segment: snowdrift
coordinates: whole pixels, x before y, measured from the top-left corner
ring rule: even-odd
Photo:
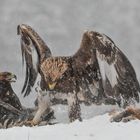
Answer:
[[[15,127],[7,129],[1,129],[0,132],[0,140],[48,140],[97,140],[139,140],[140,138],[140,122],[139,120],[135,120],[127,123],[114,123],[116,122],[111,123],[109,120],[110,116],[107,114],[103,115],[96,116],[90,119],[86,119],[82,122],[76,121],[72,123],[68,124],[61,123],[59,124],[45,126],[37,127],[38,126],[32,127],[33,128],[22,126],[24,127]]]

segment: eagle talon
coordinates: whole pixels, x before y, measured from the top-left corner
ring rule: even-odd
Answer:
[[[33,127],[31,126],[35,126],[39,124],[37,123],[32,120],[29,121],[25,121],[25,125]]]

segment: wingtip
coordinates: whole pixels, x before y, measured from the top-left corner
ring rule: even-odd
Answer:
[[[21,24],[17,25],[17,35],[20,35],[22,30],[27,30],[25,29],[29,28],[29,26],[25,24]]]
[[[87,36],[88,38],[93,39],[94,35],[95,37],[97,33],[96,31],[89,30],[85,30],[83,36]]]

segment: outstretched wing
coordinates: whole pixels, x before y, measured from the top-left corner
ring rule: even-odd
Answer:
[[[22,93],[24,93],[24,97],[28,95],[29,95],[30,91],[31,93],[31,88],[34,86],[37,76],[38,71],[37,64],[36,62],[36,65],[34,65],[33,53],[32,50],[34,49],[33,46],[26,44],[25,41],[26,38],[23,36],[21,39],[21,44],[22,58],[22,62],[23,66],[25,62],[26,67],[26,73],[25,78],[24,85],[22,89]],[[37,54],[35,60],[37,62]],[[31,41],[30,43],[32,43]]]
[[[24,85],[22,91],[23,94],[24,92],[24,97],[28,95],[31,91],[31,89],[34,85],[37,78],[37,75],[40,69],[39,68],[40,62],[44,60],[46,58],[51,56],[51,54],[50,50],[45,43],[40,37],[30,26],[24,24],[20,25],[19,25],[17,29],[18,30],[18,34],[21,35],[21,45],[22,57],[23,65],[25,60],[26,66],[26,75]]]
[[[139,101],[139,97],[140,87],[134,70],[131,64],[127,58],[121,51],[119,48],[117,48],[113,41],[108,37],[106,35],[91,31],[89,33],[88,31],[84,33],[82,41],[81,46],[77,53],[73,56],[75,69],[77,69],[77,71],[83,71],[84,73],[83,78],[84,76],[84,81],[88,81],[87,87],[91,87],[92,84],[93,86],[94,87],[88,89],[93,93],[91,94],[95,94],[95,89],[98,89],[102,87],[103,91],[99,93],[104,95],[102,97],[115,100],[119,105],[124,106],[128,105],[129,104],[136,100],[137,102]],[[99,86],[94,86],[97,85]]]

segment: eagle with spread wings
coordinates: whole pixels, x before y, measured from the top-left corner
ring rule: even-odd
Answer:
[[[139,98],[140,86],[138,81],[133,67],[126,56],[123,53],[107,35],[103,34],[93,31],[88,31],[84,32],[80,46],[79,50],[75,54],[71,56],[52,56],[51,52],[49,48],[35,30],[29,26],[24,24],[18,25],[18,33],[21,37],[21,46],[23,62],[26,61],[26,76],[25,81],[22,92],[26,96],[30,94],[31,90],[34,85],[37,78],[39,72],[41,79],[40,85],[42,92],[45,91],[49,96],[51,102],[61,103],[66,102],[69,107],[69,118],[71,122],[77,119],[81,120],[80,103],[84,103],[89,105],[94,103],[95,104],[117,104],[122,107],[125,107],[136,102],[139,102]]]

